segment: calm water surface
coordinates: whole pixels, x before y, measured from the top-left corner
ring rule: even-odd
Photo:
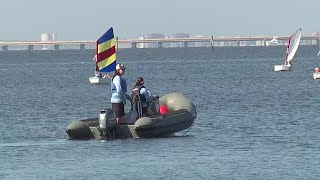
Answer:
[[[124,49],[118,53],[118,62],[124,63],[127,68],[125,77],[130,87],[138,76],[145,76],[146,85],[153,93],[161,96],[169,92],[178,91],[182,92],[192,100],[197,108],[198,116],[192,129],[187,133],[182,132],[171,138],[117,140],[104,142],[94,140],[86,141],[76,141],[68,140],[65,131],[71,120],[97,117],[100,109],[110,106],[110,85],[91,85],[88,79],[94,72],[93,56],[94,50],[81,51],[77,50],[45,51],[0,51],[0,179],[216,179],[319,179],[320,160],[319,87],[320,81],[312,79],[313,69],[320,64],[320,60],[316,56],[318,49],[314,46],[301,46],[294,61],[294,70],[289,72],[274,72],[272,66],[283,63],[285,47],[234,47],[216,48],[214,53],[208,48],[144,49]]]

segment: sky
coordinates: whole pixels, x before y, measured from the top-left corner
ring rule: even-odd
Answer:
[[[58,40],[94,40],[98,38],[111,27],[113,27],[115,35],[122,39],[138,39],[139,36],[143,36],[150,33],[155,33],[172,34],[181,32],[190,34],[191,36],[200,35],[220,37],[218,36],[248,36],[257,35],[280,36],[289,36],[301,27],[304,35],[311,35],[315,32],[320,32],[320,0],[306,0],[302,1],[294,0],[156,0],[58,0],[1,0],[0,11],[0,40],[40,40],[42,33],[56,33]]]

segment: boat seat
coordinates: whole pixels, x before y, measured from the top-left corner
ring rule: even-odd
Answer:
[[[131,109],[128,113],[125,114],[124,119],[124,123],[121,124],[134,124],[137,119],[138,115],[135,109]]]

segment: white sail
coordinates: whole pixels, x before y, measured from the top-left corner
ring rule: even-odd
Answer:
[[[298,48],[300,42],[302,31],[301,27],[300,29],[299,29],[291,36],[290,37],[288,41],[287,53],[286,60],[289,63],[293,58]]]
[[[320,54],[320,50],[317,55],[318,57]]]

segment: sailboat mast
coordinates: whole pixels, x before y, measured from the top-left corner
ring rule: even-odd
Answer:
[[[287,60],[290,46],[292,36],[290,36],[288,40],[288,42],[286,51],[285,62],[285,66],[287,64]]]
[[[96,71],[99,71],[98,64],[97,66],[98,58],[98,39],[96,42],[96,51],[95,58],[96,56],[95,61],[96,67]]]
[[[291,36],[289,41],[288,46],[286,61],[289,63],[291,62],[294,56],[297,51],[300,41],[302,32],[301,33],[301,28],[299,29]]]

